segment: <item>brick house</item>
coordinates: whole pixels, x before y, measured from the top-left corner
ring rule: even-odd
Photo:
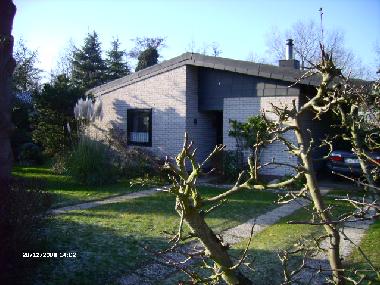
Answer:
[[[100,134],[95,131],[99,128],[105,130],[115,127],[124,129],[127,133],[129,144],[148,148],[157,154],[175,156],[182,147],[184,132],[188,133],[190,138],[198,149],[198,158],[203,159],[210,153],[216,144],[224,143],[227,149],[234,149],[236,144],[234,138],[228,136],[230,119],[244,121],[250,116],[259,114],[263,110],[271,110],[271,104],[280,105],[289,104],[294,100],[298,104],[314,94],[315,90],[314,86],[319,83],[314,79],[303,80],[301,84],[288,88],[302,73],[299,69],[299,62],[290,56],[285,60],[280,60],[279,66],[269,65],[190,53],[186,53],[179,56],[122,78],[89,90],[95,97],[102,96],[104,118],[95,122],[91,134],[99,138]],[[276,160],[296,163],[296,159],[288,154],[280,143],[275,143],[264,150],[262,161],[270,160],[275,156]],[[275,168],[265,170],[263,174],[282,175],[291,173],[291,169]],[[318,134],[318,128],[311,122],[311,118],[305,118],[305,127],[311,127],[314,134]],[[295,134],[288,134],[291,139]]]

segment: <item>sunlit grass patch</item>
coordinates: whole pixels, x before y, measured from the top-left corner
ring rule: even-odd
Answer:
[[[12,174],[17,177],[38,179],[46,183],[46,191],[52,194],[53,200],[53,208],[64,206],[95,200],[103,199],[110,196],[129,193],[157,185],[162,185],[164,181],[156,177],[149,178],[150,183],[146,184],[137,183],[132,179],[121,179],[113,184],[101,186],[87,186],[76,183],[70,176],[55,174],[52,170],[45,166],[37,167],[27,167],[15,166]]]
[[[174,232],[178,227],[179,218],[174,209],[175,203],[175,197],[167,193],[159,193],[155,195],[102,206],[82,211],[72,211],[65,214],[52,217],[48,226],[43,232],[49,242],[46,246],[48,251],[76,251],[78,257],[74,259],[55,259],[47,260],[39,267],[38,274],[42,284],[67,284],[68,280],[78,284],[115,284],[117,279],[123,275],[132,273],[140,264],[151,259],[151,255],[143,246],[147,246],[152,250],[159,250],[168,247],[168,238],[163,231]],[[248,191],[230,197],[230,201],[212,213],[207,219],[208,223],[219,231],[234,226],[271,209],[276,206],[272,203],[276,198],[276,193]],[[207,197],[215,195],[224,190],[219,189],[202,187],[200,192]]]

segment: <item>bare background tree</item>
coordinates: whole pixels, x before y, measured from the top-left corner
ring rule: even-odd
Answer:
[[[204,42],[203,43],[201,46],[198,46],[196,42],[193,40],[191,40],[185,49],[188,52],[195,53],[199,53],[204,55],[215,56],[217,57],[222,55],[222,50],[219,43],[215,41],[210,43]]]
[[[376,56],[375,63],[377,70],[378,73],[380,73],[380,42],[378,41],[374,44],[374,48]]]
[[[40,84],[42,70],[36,67],[38,63],[38,54],[37,50],[33,50],[29,49],[23,39],[21,39],[15,44],[14,53],[14,58],[16,62],[16,65],[13,76],[13,89],[16,93],[27,92],[31,92],[39,88]]]
[[[300,59],[301,69],[310,68],[312,63],[318,62],[320,54],[319,42],[324,42],[325,50],[332,55],[336,66],[341,69],[343,74],[347,76],[350,72],[355,77],[367,77],[366,70],[362,65],[360,61],[349,49],[345,47],[344,31],[336,30],[325,30],[323,33],[323,40],[320,26],[311,20],[309,21],[299,21],[293,24],[291,28],[283,31],[276,27],[274,27],[268,32],[266,37],[267,53],[272,61],[277,63],[278,60],[285,58],[285,53],[284,44],[289,37],[294,40],[295,59]]]
[[[250,51],[246,59],[248,61],[254,62],[257,63],[262,63],[266,64],[270,62],[269,61],[266,57],[262,56],[257,53],[253,51]]]
[[[66,46],[60,51],[59,58],[57,62],[56,66],[51,72],[51,77],[52,81],[59,75],[65,74],[68,78],[71,78],[73,69],[74,53],[77,49],[72,39],[70,39],[66,44]]]

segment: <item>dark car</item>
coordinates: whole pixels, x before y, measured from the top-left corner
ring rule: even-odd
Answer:
[[[339,173],[346,175],[360,175],[362,172],[357,155],[352,152],[348,151],[335,150],[331,152],[328,158],[327,164],[327,168],[328,168],[330,172],[334,172]],[[380,153],[374,152],[370,152],[372,153],[368,153],[371,158],[380,163]],[[372,168],[376,165],[372,164]]]

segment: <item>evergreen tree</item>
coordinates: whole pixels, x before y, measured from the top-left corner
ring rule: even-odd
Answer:
[[[33,97],[33,101],[35,108],[35,113],[33,119],[34,130],[32,132],[33,140],[37,143],[43,146],[46,153],[52,155],[66,150],[71,147],[73,136],[77,133],[73,132],[69,133],[67,125],[69,123],[71,130],[76,130],[76,122],[73,109],[78,99],[84,96],[82,89],[75,86],[72,83],[66,75],[58,75],[54,82],[44,85],[41,91],[37,91]]]
[[[141,53],[138,57],[138,62],[137,66],[135,70],[136,72],[138,71],[154,65],[158,63],[158,59],[159,55],[157,49],[152,47],[150,47],[145,50],[141,52]]]
[[[73,68],[73,72],[72,76],[75,84],[80,87],[87,89],[97,86],[105,82],[105,78],[106,66],[104,61],[102,58],[101,44],[100,44],[97,33],[94,30],[93,34],[88,34],[84,41],[84,45],[81,49],[77,49],[74,53]]]
[[[119,39],[117,39],[111,42],[111,48],[107,53],[106,65],[107,69],[106,75],[107,77],[107,81],[109,81],[120,78],[131,73],[130,72],[126,59],[125,61],[126,53],[125,51],[118,49],[120,48],[120,44]]]
[[[165,47],[165,38],[149,38],[145,37],[141,38],[138,37],[132,40],[135,42],[135,46],[129,53],[130,58],[138,59],[138,64],[134,71],[138,71],[158,63],[158,58],[160,57],[159,52],[161,48]]]

